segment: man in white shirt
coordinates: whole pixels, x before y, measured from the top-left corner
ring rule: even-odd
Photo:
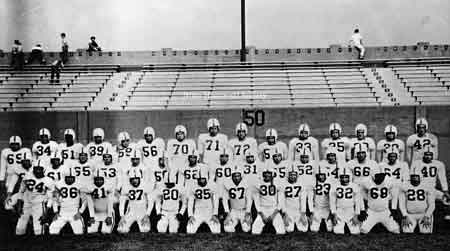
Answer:
[[[359,29],[355,29],[353,34],[351,37],[350,44],[355,47],[360,52],[359,59],[364,59],[365,52],[365,48],[364,48],[362,40],[362,36],[359,32]]]

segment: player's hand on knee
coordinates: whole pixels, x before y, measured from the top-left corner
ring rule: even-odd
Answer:
[[[95,218],[94,217],[90,217],[87,223],[88,226],[92,226],[95,222]]]
[[[119,229],[123,228],[125,226],[126,222],[125,218],[123,216],[119,222],[118,226],[118,230]]]
[[[220,218],[218,219],[223,220],[227,219],[229,214],[226,212],[223,213],[223,214],[218,217]]]
[[[161,219],[163,216],[161,213],[159,213],[156,215],[156,219],[157,221]],[[149,215],[148,218],[150,217]]]
[[[330,213],[327,219],[328,220],[330,220],[331,221],[333,225],[337,225],[338,218],[336,214]]]
[[[219,219],[217,215],[213,215],[211,218],[211,222],[212,221],[217,224],[219,224],[219,222],[220,224]]]
[[[190,216],[188,220],[188,224],[192,224],[196,221],[195,220],[194,216]]]
[[[150,218],[146,215],[142,218],[141,223],[143,226],[149,226],[150,224]]]
[[[363,212],[362,210],[358,216],[358,220],[361,222],[365,221],[367,219],[368,215],[366,211],[364,209]]]
[[[183,215],[181,213],[177,213],[176,216],[177,220],[180,221],[183,219]]]
[[[286,213],[283,218],[284,225],[286,226],[286,227],[290,225],[292,221],[291,217],[289,217]]]
[[[76,221],[81,219],[82,217],[80,213],[81,212],[77,212],[73,217],[74,220]]]
[[[391,210],[391,215],[395,221],[400,222],[402,219],[402,215],[399,209],[393,209],[395,210]]]
[[[246,212],[244,217],[244,221],[250,224],[251,224],[252,220],[252,218],[251,213],[247,212]]]
[[[111,226],[112,224],[112,218],[113,217],[109,216],[105,219],[105,223],[107,226]]]
[[[229,215],[225,218],[224,223],[224,225],[231,225],[233,221],[233,220],[231,216],[232,215],[227,214]]]
[[[432,224],[431,217],[429,216],[424,216],[422,220],[422,225],[426,228],[430,228]]]
[[[359,221],[360,215],[355,215],[355,217],[354,215],[350,221],[351,223],[352,224],[356,226],[360,225],[361,223],[360,219]]]
[[[273,213],[268,217],[267,218],[267,222],[268,222],[272,221],[275,217],[280,211],[277,209],[275,209]]]
[[[308,218],[306,214],[307,213],[301,213],[300,216],[299,220],[302,225],[307,225],[308,223]]]

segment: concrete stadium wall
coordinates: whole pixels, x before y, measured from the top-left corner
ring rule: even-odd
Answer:
[[[146,64],[169,63],[177,64],[182,63],[213,63],[238,62],[240,58],[239,53],[239,49],[217,50],[187,50],[177,51],[169,49],[164,49],[159,51],[122,51],[100,52],[89,53],[81,50],[69,53],[69,63],[76,64],[112,64],[129,65]],[[297,48],[275,49],[257,49],[251,46],[247,50],[248,56],[247,60],[251,62],[274,61],[308,61],[331,60],[355,60],[358,56],[358,52],[353,48],[333,46],[330,48]],[[446,57],[450,57],[449,45],[436,45],[421,44],[410,46],[367,47],[366,60],[377,59],[413,58]],[[0,64],[9,64],[11,60],[10,53],[5,53],[0,51]],[[52,61],[60,57],[58,52],[48,52],[44,54],[48,62]]]
[[[233,138],[235,124],[244,119],[243,112],[239,110],[213,110],[209,111],[162,111],[108,112],[103,111],[93,112],[10,112],[1,113],[0,132],[0,148],[7,147],[9,136],[14,135],[21,135],[26,146],[31,146],[32,142],[36,140],[39,128],[46,127],[50,129],[54,138],[62,141],[64,128],[74,128],[81,142],[86,144],[91,137],[92,129],[96,127],[105,128],[106,140],[116,143],[116,136],[120,131],[125,130],[129,132],[134,140],[141,138],[144,127],[150,125],[154,127],[158,136],[167,139],[173,136],[174,127],[178,124],[184,124],[188,130],[188,137],[197,138],[198,134],[206,131],[206,121],[211,117],[216,117],[221,121],[222,132]],[[279,134],[280,139],[287,143],[291,138],[296,136],[298,125],[304,122],[309,124],[315,137],[322,139],[328,135],[328,127],[331,122],[338,122],[343,126],[344,134],[351,136],[357,123],[364,123],[368,126],[369,134],[377,140],[383,138],[383,131],[385,126],[391,122],[399,128],[399,137],[404,140],[414,132],[414,124],[417,116],[425,116],[429,120],[431,131],[438,136],[440,148],[440,159],[450,166],[450,106],[441,107],[397,107],[375,108],[322,108],[300,109],[264,109],[265,118],[264,125],[250,127],[250,135],[257,138],[259,142],[263,142],[266,128],[276,128]]]

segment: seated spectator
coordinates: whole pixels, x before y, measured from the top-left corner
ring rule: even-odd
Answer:
[[[60,34],[61,38],[61,50],[62,48],[61,55],[61,59],[64,64],[67,63],[69,51],[69,46],[66,40],[66,34],[64,33],[62,33]]]
[[[51,68],[51,76],[50,83],[59,83],[60,73],[61,69],[65,66],[64,65],[61,59],[60,60],[56,60],[52,63]],[[55,78],[56,75],[56,81],[54,80]]]
[[[89,46],[87,51],[89,52],[96,51],[101,51],[101,49],[95,40],[96,39],[95,36],[91,36],[90,41],[88,45]]]
[[[28,59],[25,63],[27,64],[31,64],[36,60],[41,64],[45,64],[46,62],[44,58],[44,55],[42,47],[40,44],[37,44],[36,46],[32,48],[30,55]]]
[[[11,65],[13,68],[13,70],[23,70],[24,62],[24,55],[22,45],[19,40],[14,40],[14,43],[12,47],[11,56]]]
[[[350,41],[350,44],[356,48],[360,53],[359,55],[359,59],[364,59],[365,51],[365,49],[363,45],[362,38],[361,34],[359,33],[359,29],[355,29]]]

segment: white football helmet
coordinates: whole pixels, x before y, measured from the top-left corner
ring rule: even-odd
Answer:
[[[395,137],[396,137],[398,133],[397,128],[393,125],[388,125],[385,127],[384,134],[391,132],[394,133]]]
[[[220,128],[220,124],[218,120],[219,119],[214,118],[210,118],[207,122],[207,128],[209,131],[209,128],[216,126],[219,128]]]
[[[144,135],[152,135],[154,138],[155,134],[155,130],[151,127],[146,127],[144,130]]]
[[[334,130],[338,130],[339,134],[342,135],[342,128],[339,123],[331,123],[329,127],[329,131],[330,133]]]
[[[103,141],[105,135],[104,130],[101,128],[95,128],[93,131],[93,137],[101,137]]]
[[[43,128],[39,130],[39,136],[43,135],[47,135],[50,140],[51,135],[50,131],[46,128]]]
[[[9,140],[9,144],[18,143],[21,147],[22,145],[22,141],[20,137],[18,136],[11,136]]]
[[[181,125],[177,125],[175,128],[174,133],[175,131],[175,135],[178,133],[183,132],[186,137],[187,133],[187,130],[185,126]]]
[[[415,126],[417,130],[417,126],[422,125],[424,125],[426,130],[428,129],[428,123],[426,119],[424,118],[418,118],[416,121]]]
[[[361,123],[359,124],[355,127],[355,134],[356,136],[358,131],[363,131],[364,137],[368,136],[367,135],[367,126]]]
[[[310,129],[309,125],[305,123],[306,124],[301,124],[298,129],[298,134],[299,136],[302,131],[308,132],[307,133],[309,137],[310,135]]]
[[[266,137],[270,137],[271,136],[275,137],[275,141],[276,140],[278,139],[278,135],[276,130],[272,128],[269,129],[265,131],[267,132],[265,133]]]
[[[75,132],[74,130],[69,128],[70,129],[65,129],[64,132],[64,136],[67,135],[71,135],[74,140],[75,140],[76,136]]]
[[[248,129],[246,124],[244,123],[238,123],[236,126],[235,132],[237,135],[238,131],[243,130],[244,130],[247,135],[248,133]]]
[[[118,140],[117,138],[119,145],[122,141],[129,140],[131,139],[129,133],[124,131],[122,133],[121,131],[118,135]]]

